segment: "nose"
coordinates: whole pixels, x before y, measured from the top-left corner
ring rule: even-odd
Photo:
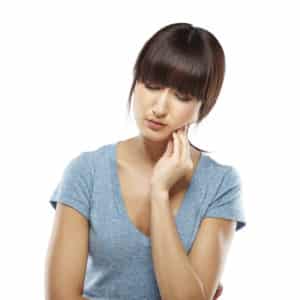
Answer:
[[[159,116],[165,114],[166,112],[168,101],[168,96],[170,89],[171,88],[165,88],[165,89],[161,91],[158,95],[156,99],[155,104],[153,108],[153,111],[155,111],[157,116]]]

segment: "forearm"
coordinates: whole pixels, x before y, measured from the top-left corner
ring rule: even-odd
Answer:
[[[177,300],[190,299],[205,300],[203,285],[197,276],[187,256],[177,231],[175,221],[171,211],[168,192],[162,191],[154,191],[150,193],[151,201],[151,225],[150,223],[152,250],[152,257],[157,280],[162,298],[164,300]]]

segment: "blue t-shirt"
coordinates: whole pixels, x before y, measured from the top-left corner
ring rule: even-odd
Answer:
[[[126,299],[131,300],[152,299],[161,299],[155,275],[151,252],[151,239],[136,228],[129,218],[121,193],[119,177],[117,172],[116,147],[117,142],[105,145],[95,150],[82,152],[71,160],[66,166],[61,179],[53,193],[49,203],[55,208],[58,201],[75,209],[89,220],[89,245],[87,265],[84,284],[83,296],[91,300]],[[244,227],[246,223],[241,195],[241,182],[239,174],[234,167],[218,163],[203,151],[181,205],[175,217],[177,230],[187,254],[191,249],[203,217],[214,217],[237,220],[236,231]]]

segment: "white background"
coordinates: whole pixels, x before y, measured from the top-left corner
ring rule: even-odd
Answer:
[[[101,1],[0,1],[0,67],[1,193],[1,299],[44,299],[44,263],[54,215],[54,210],[48,201],[68,161],[82,151],[93,150],[103,145],[138,134],[133,115],[127,117],[126,110],[135,59],[146,40],[160,28],[170,23],[187,22],[210,31],[221,41],[226,57],[226,71],[224,84],[216,105],[197,130],[192,128],[188,137],[197,146],[210,151],[212,157],[222,163],[232,164],[239,169],[243,182],[243,199],[247,221],[246,227],[236,233],[222,279],[224,290],[220,299],[228,300],[241,299],[300,299],[298,287],[299,267],[299,166],[299,89],[299,12],[294,1]]]

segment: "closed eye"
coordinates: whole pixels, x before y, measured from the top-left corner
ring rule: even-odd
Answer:
[[[180,100],[185,101],[191,101],[192,99],[190,97],[186,96],[181,96],[177,94],[176,95]]]
[[[180,99],[180,100],[185,102],[193,100],[190,97],[182,95],[180,95],[177,93],[175,93],[177,98]],[[160,88],[161,87],[151,85],[146,83],[145,84],[146,88],[152,90],[159,90]]]
[[[146,88],[153,90],[157,90],[161,88],[158,87],[154,87],[146,83],[145,84]]]

